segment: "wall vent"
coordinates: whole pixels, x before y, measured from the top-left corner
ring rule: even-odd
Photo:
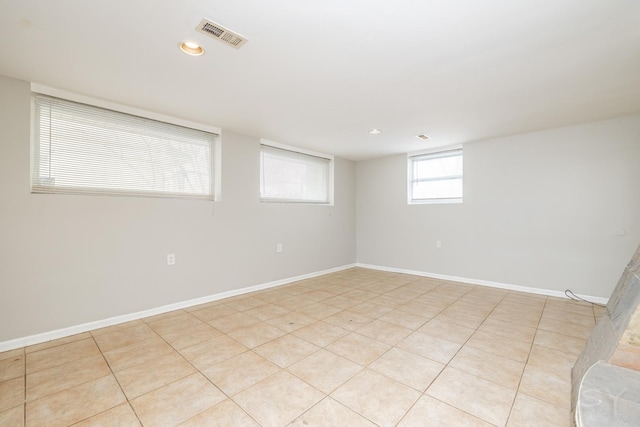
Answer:
[[[248,40],[242,36],[214,22],[207,19],[202,19],[196,30],[201,33],[218,40],[237,49],[243,46]]]

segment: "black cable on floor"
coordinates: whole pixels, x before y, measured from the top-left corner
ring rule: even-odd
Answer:
[[[566,297],[575,301],[580,301],[589,303],[596,306],[602,307],[606,307],[606,305],[597,303],[590,301],[587,300],[577,296],[571,290],[567,289],[564,293]]]

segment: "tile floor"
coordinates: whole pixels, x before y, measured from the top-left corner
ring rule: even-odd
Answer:
[[[255,293],[209,303],[0,354],[0,426],[351,426],[569,426],[570,370],[602,309],[561,299],[406,275],[355,268]]]

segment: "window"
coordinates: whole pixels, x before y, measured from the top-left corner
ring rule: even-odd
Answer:
[[[262,143],[261,148],[261,161],[260,186],[261,202],[293,202],[327,204],[332,204],[333,182],[333,157],[321,154],[292,150],[278,146]]]
[[[462,203],[463,191],[463,156],[462,149],[454,149],[446,151],[408,156],[409,177],[408,182],[409,204],[432,203]]]
[[[33,140],[32,193],[77,193],[182,197],[214,199],[214,175],[212,170],[216,134],[39,94],[33,94]]]

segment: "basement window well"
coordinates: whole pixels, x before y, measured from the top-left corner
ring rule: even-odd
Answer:
[[[31,193],[53,193],[168,197],[215,200],[217,193],[214,166],[219,159],[217,155],[218,134],[167,122],[41,94],[34,92],[32,116],[32,170]]]
[[[333,156],[287,146],[269,141],[261,140],[260,153],[260,202],[308,203],[329,205],[333,204],[333,184],[334,160]]]
[[[463,199],[463,152],[461,147],[442,151],[412,154],[408,155],[408,204],[458,203],[462,203]]]

